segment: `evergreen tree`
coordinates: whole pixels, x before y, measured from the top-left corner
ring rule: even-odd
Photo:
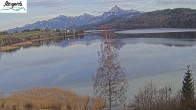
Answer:
[[[182,96],[181,97],[182,105],[183,109],[193,109],[194,107],[194,81],[192,75],[192,73],[190,69],[190,66],[188,66],[188,69],[184,76],[183,84],[181,92]]]

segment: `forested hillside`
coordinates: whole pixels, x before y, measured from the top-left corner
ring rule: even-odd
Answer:
[[[95,29],[109,28],[114,29],[127,29],[146,28],[196,28],[196,9],[176,8],[178,9],[171,9],[159,10],[151,12],[147,12],[140,15],[127,18],[128,17],[118,17],[108,21],[100,24],[97,24],[87,25],[80,28],[87,29],[92,29],[92,27]]]

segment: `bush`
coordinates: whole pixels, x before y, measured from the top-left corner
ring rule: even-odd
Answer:
[[[132,108],[134,110],[179,110],[179,99],[178,95],[174,94],[173,93],[172,89],[170,87],[166,86],[163,88],[159,89],[151,82],[152,83],[148,83],[145,85],[144,86],[134,98],[133,103],[130,103],[130,108]]]

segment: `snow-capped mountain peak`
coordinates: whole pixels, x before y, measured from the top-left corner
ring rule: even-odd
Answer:
[[[109,12],[115,12],[124,11],[124,10],[116,5],[114,7],[113,6]]]
[[[83,16],[91,16],[91,15],[87,13],[83,13]]]
[[[87,13],[83,13],[83,15],[78,16],[81,17],[96,17]]]
[[[101,23],[113,19],[111,18],[120,17],[124,17],[133,16],[138,14],[141,12],[134,10],[125,10],[121,8],[116,5],[113,7],[108,11],[103,13],[102,15],[98,16],[94,16],[87,13],[81,14],[83,15],[75,16],[70,16],[60,15],[54,18],[47,20],[39,21],[32,24],[29,24],[22,27],[18,27],[13,29],[8,30],[11,32],[17,31],[21,31],[27,29],[33,29],[38,28],[42,29],[46,28],[51,29],[71,29],[78,28],[78,27],[86,25],[91,24]]]
[[[111,8],[108,12],[104,12],[102,16],[100,16],[104,19],[106,19],[120,16],[126,15],[132,13],[132,12],[128,10],[124,10],[116,5],[115,6]]]
[[[64,15],[60,15],[55,18],[59,18],[66,17]]]

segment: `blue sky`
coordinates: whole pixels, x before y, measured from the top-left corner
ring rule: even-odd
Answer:
[[[84,13],[90,13],[88,14],[98,15],[110,9],[114,6],[117,5],[122,8],[125,9],[133,9],[146,12],[149,11],[157,10],[169,8],[191,8],[196,9],[196,0],[28,0],[28,12],[24,14],[1,14],[0,12],[0,31],[5,30],[11,28],[23,26],[28,23],[30,24],[40,20],[45,20],[56,17],[56,16],[61,15],[75,16],[80,15]]]

